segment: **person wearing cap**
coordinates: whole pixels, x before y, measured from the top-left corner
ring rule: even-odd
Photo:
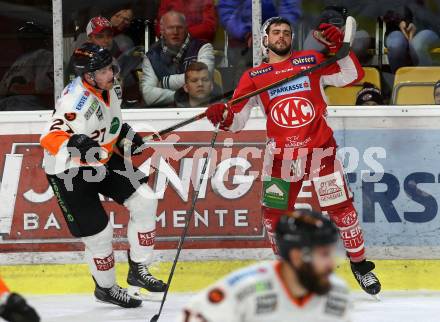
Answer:
[[[436,82],[434,86],[434,102],[436,105],[440,105],[440,80]]]
[[[122,53],[121,51],[113,39],[113,30],[112,25],[110,21],[104,17],[100,16],[95,17],[91,18],[86,27],[86,34],[80,34],[75,44],[74,43],[74,48],[80,47],[84,43],[88,42],[89,43],[95,44],[101,47],[108,49],[114,58],[117,59]],[[66,69],[66,83],[72,80],[76,77],[75,75],[73,63],[73,54]]]
[[[384,102],[381,91],[371,83],[367,82],[365,82],[362,89],[358,92],[356,99],[356,105],[382,105],[385,103]]]
[[[350,303],[347,285],[342,280],[333,274],[336,265],[335,261],[336,243],[338,236],[337,227],[322,214],[308,210],[300,210],[282,216],[276,228],[276,238],[280,256],[278,260],[260,263],[234,272],[207,288],[190,300],[181,313],[177,321],[184,322],[208,321],[213,322],[249,322],[270,321],[345,322],[350,321]]]

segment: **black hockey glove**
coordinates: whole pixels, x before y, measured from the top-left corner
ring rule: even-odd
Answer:
[[[70,138],[67,144],[67,148],[75,148],[79,151],[80,155],[80,160],[83,162],[87,162],[86,157],[88,151],[93,148],[101,148],[99,144],[88,136],[84,134],[73,134]],[[95,160],[92,161],[99,161],[101,158],[99,151],[100,150],[96,150],[96,153],[92,154]],[[69,150],[72,156],[77,156],[78,152],[73,149]]]
[[[133,155],[138,155],[142,153],[142,151],[137,151],[137,149],[143,145],[143,138],[136,132],[131,128],[131,126],[126,123],[123,123],[118,139],[117,144],[117,146],[122,154],[124,154],[124,141],[127,142],[127,141],[131,142],[131,145],[129,145],[130,149],[130,154]]]
[[[20,295],[15,293],[11,293],[4,304],[0,305],[0,316],[7,321],[14,322],[39,322],[40,318],[36,311],[29,305],[27,303],[25,299]]]

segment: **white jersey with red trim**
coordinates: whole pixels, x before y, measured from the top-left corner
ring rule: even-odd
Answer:
[[[351,305],[348,296],[348,290],[344,282],[334,275],[331,276],[332,289],[327,295],[310,295],[300,300],[292,297],[284,285],[280,277],[280,261],[260,263],[234,272],[195,296],[184,308],[177,321],[182,322],[287,322],[297,321],[318,322],[350,322],[349,311]]]
[[[68,169],[86,165],[81,163],[75,158],[71,158],[70,154],[67,150],[67,144],[68,140],[72,134],[84,134],[97,141],[108,156],[99,162],[106,163],[113,152],[119,135],[122,123],[122,116],[120,107],[122,95],[121,87],[116,80],[113,88],[109,91],[106,99],[91,86],[86,83],[78,76],[64,89],[62,95],[57,101],[55,110],[47,127],[40,139],[40,143],[44,150],[43,166],[47,174],[58,174]]]
[[[364,72],[355,55],[351,52],[348,56],[339,60],[335,63],[292,81],[286,83],[232,106],[233,116],[232,124],[228,127],[230,131],[237,132],[243,129],[248,119],[252,108],[259,105],[267,117],[266,125],[268,141],[272,143],[272,148],[279,148],[280,152],[274,158],[282,159],[285,149],[292,149],[288,153],[296,155],[299,149],[304,149],[301,155],[308,154],[307,149],[320,147],[328,141],[333,134],[325,119],[327,105],[324,90],[325,86],[343,87],[356,82],[363,78]],[[323,62],[327,57],[316,51],[294,51],[289,58],[281,62],[269,64],[264,62],[259,66],[248,70],[242,76],[232,98],[239,97],[280,80],[289,77]]]

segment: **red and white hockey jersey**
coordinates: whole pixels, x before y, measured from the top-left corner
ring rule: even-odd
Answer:
[[[301,299],[294,299],[280,278],[280,261],[274,261],[257,264],[235,272],[229,275],[197,295],[186,305],[177,321],[182,322],[288,322],[296,321],[313,322],[350,322],[349,313],[351,304],[348,297],[348,291],[344,282],[335,276],[331,276],[332,289],[327,295],[321,296],[311,294]]]
[[[339,87],[347,86],[358,81],[363,78],[364,72],[355,55],[351,52],[348,56],[325,68],[316,71],[308,75],[286,83],[232,106],[233,120],[229,130],[235,132],[243,129],[253,107],[258,105],[264,112],[267,119],[266,124],[268,141],[275,147],[282,150],[274,158],[283,159],[284,149],[289,148],[294,150],[294,159],[299,149],[316,148],[320,147],[332,137],[333,133],[325,120],[327,106],[324,87],[329,85]],[[322,62],[327,58],[318,51],[294,51],[289,58],[281,62],[269,64],[263,63],[259,66],[248,70],[243,75],[232,98],[236,98],[270,84],[293,75]]]
[[[113,152],[119,135],[122,123],[122,116],[120,107],[122,95],[121,87],[116,81],[112,89],[108,91],[108,98],[105,100],[99,92],[80,78],[76,77],[64,90],[61,96],[57,101],[54,113],[44,133],[40,139],[40,143],[44,150],[43,166],[47,174],[57,174],[71,168],[83,166],[78,159],[72,158],[70,154],[67,150],[67,144],[68,140],[72,134],[84,134],[97,141],[108,156],[99,162],[106,163]]]

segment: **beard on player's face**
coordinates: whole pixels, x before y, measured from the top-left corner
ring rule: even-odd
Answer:
[[[268,46],[269,50],[273,52],[279,56],[284,56],[291,52],[291,43],[283,40],[279,40],[279,41],[273,43],[269,43]]]
[[[324,295],[328,293],[331,289],[330,276],[334,270],[329,269],[322,273],[317,273],[312,263],[310,262],[304,262],[297,267],[293,267],[296,273],[300,284],[307,290],[312,293],[320,295]]]

